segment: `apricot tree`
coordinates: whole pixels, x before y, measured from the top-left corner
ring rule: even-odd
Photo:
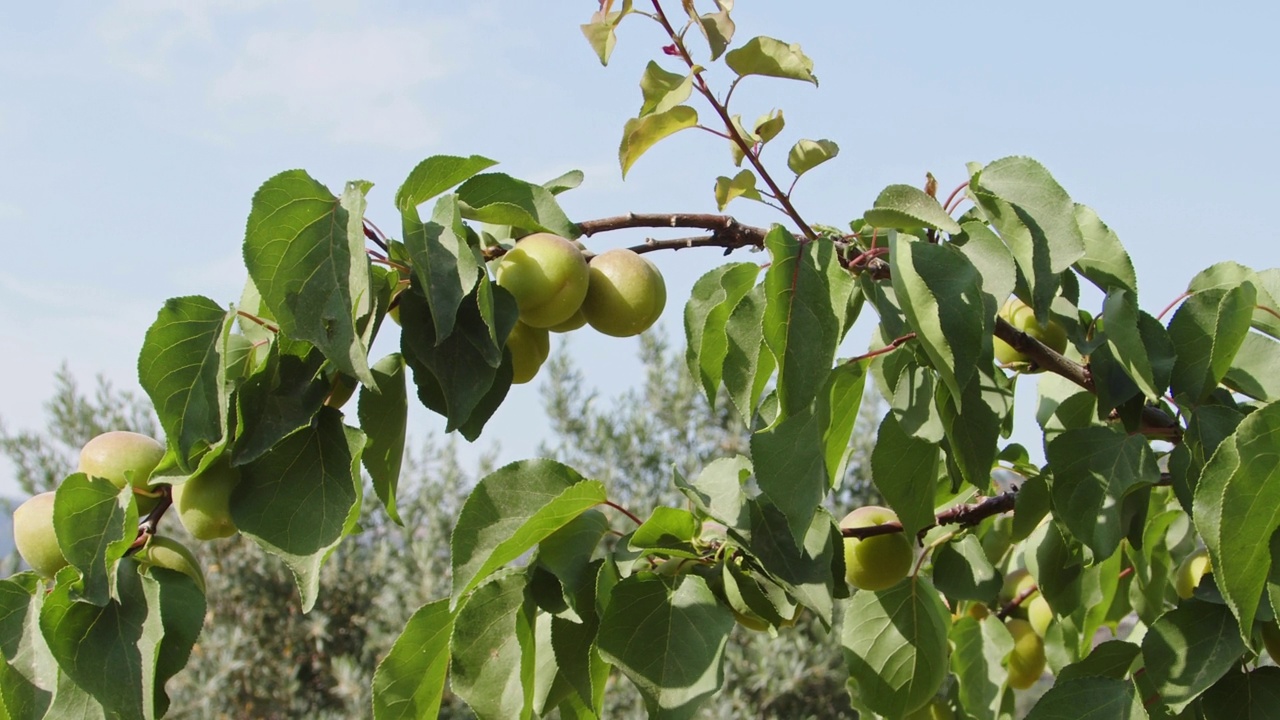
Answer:
[[[746,226],[723,214],[653,213],[571,221],[556,200],[584,180],[578,171],[539,184],[495,171],[484,156],[433,156],[421,162],[396,192],[400,238],[387,236],[364,213],[368,182],[351,182],[336,193],[298,169],[268,179],[253,197],[244,240],[246,290],[234,305],[196,296],[167,299],[143,342],[138,374],[165,431],[164,456],[143,487],[82,471],[65,479],[51,502],[53,537],[67,564],[0,580],[0,698],[9,717],[162,717],[166,680],[181,670],[204,622],[199,570],[155,534],[173,503],[211,538],[237,530],[292,569],[304,610],[317,600],[319,569],[338,544],[356,532],[365,474],[392,520],[411,394],[469,440],[477,438],[515,380],[527,380],[545,355],[542,337],[509,342],[520,318],[534,327],[630,334],[653,322],[666,297],[649,255],[687,247],[756,252],[704,274],[684,304],[688,368],[710,399],[723,393],[751,430],[750,457],[733,453],[672,482],[688,499],[684,507],[622,507],[599,482],[550,459],[517,461],[480,480],[461,510],[451,544],[453,592],[417,610],[375,676],[373,715],[380,718],[434,717],[446,682],[481,717],[595,717],[614,669],[636,684],[653,717],[687,718],[720,687],[724,640],[735,622],[779,636],[804,612],[819,619],[845,651],[853,706],[869,716],[1007,717],[1026,687],[1047,687],[1029,717],[1244,717],[1277,705],[1280,672],[1263,658],[1280,609],[1280,414],[1275,368],[1280,356],[1280,272],[1219,263],[1190,279],[1186,293],[1157,316],[1141,309],[1134,269],[1117,235],[1034,160],[1016,156],[968,166],[966,182],[941,195],[935,182],[890,185],[854,217],[816,224],[791,203],[799,178],[839,153],[833,140],[800,138],[775,154],[787,125],[780,109],[746,121],[731,102],[737,84],[771,78],[817,84],[813,61],[796,45],[769,37],[735,38],[731,3],[605,1],[582,30],[601,61],[608,63],[619,22],[653,22],[665,47],[641,74],[641,112],[624,123],[618,157],[623,175],[652,145],[681,130],[699,129],[727,143],[734,170],[713,180],[718,212],[734,201],[764,203],[780,213],[772,228]],[[896,521],[840,525],[823,504],[843,475],[858,408],[869,382],[889,401],[871,458],[873,479]],[[891,533],[909,540],[909,562],[864,590],[847,584],[845,543]],[[503,280],[502,258],[524,237],[557,237],[566,281]],[[1035,369],[1045,465],[1008,439],[1014,426],[1013,387]],[[616,263],[600,240],[623,228],[685,228],[701,235],[642,243]],[[869,350],[837,358],[850,327],[863,318],[876,324]],[[375,360],[368,348],[399,318],[400,351]],[[1209,558],[1188,590],[1175,569],[1203,546]],[[729,87],[713,89],[703,73],[714,62],[734,74]],[[998,312],[1010,295],[1026,306],[1016,327]],[[1041,343],[1032,326],[1060,328],[1067,342]],[[995,338],[1019,355],[1012,366],[996,363]],[[356,407],[344,413],[337,395],[359,385]],[[551,290],[531,307],[515,294]],[[46,527],[40,557],[52,555]]]

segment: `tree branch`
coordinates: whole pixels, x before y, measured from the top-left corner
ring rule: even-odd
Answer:
[[[936,515],[934,524],[922,529],[921,533],[939,525],[958,524],[966,527],[976,525],[985,518],[1014,510],[1017,492],[1009,491],[974,504],[964,504],[955,506]],[[870,537],[890,534],[903,531],[903,527],[899,521],[866,527],[841,529],[842,536],[863,539]]]

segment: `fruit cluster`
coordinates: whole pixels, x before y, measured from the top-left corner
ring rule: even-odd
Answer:
[[[649,328],[660,316],[666,304],[666,290],[663,277],[653,263],[630,249],[612,249],[588,259],[579,245],[551,233],[535,233],[521,239],[495,262],[495,282],[513,295],[519,310],[519,320],[507,340],[514,366],[513,383],[527,383],[534,377],[549,354],[549,332],[567,333],[586,324],[605,334],[616,337],[632,337]]]
[[[151,437],[127,431],[110,431],[94,437],[81,449],[77,471],[90,477],[108,481],[120,489],[131,487],[138,516],[143,517],[157,507],[168,493],[182,523],[195,539],[205,540],[234,535],[237,531],[230,512],[230,495],[239,479],[239,472],[224,462],[215,463],[171,487],[151,484],[152,475],[164,459],[165,447]],[[55,524],[56,490],[34,496],[16,508],[12,516],[15,545],[22,558],[41,576],[49,579],[69,564],[59,540]],[[192,578],[203,591],[204,585],[203,571],[189,549],[172,538],[153,534],[136,548],[133,558],[144,567],[157,566],[181,572]]]

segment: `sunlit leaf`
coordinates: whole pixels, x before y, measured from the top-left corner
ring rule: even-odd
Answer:
[[[1132,682],[1104,677],[1083,677],[1056,683],[1036,704],[1027,716],[1027,720],[1078,720],[1082,718],[1105,718],[1117,720],[1145,720],[1148,716]]]
[[[59,545],[68,562],[81,571],[83,582],[80,598],[99,606],[106,604],[115,585],[116,562],[123,557],[136,537],[138,516],[132,487],[118,488],[108,480],[89,477],[82,473],[75,473],[62,481],[56,490],[53,522]]]
[[[450,641],[453,630],[454,617],[450,614],[447,598],[423,606],[411,617],[384,658],[378,663],[372,686],[374,720],[405,720],[434,717],[438,713],[444,691],[444,684],[450,660]]]
[[[663,139],[677,132],[696,126],[699,118],[696,111],[690,106],[679,105],[663,112],[630,119],[624,126],[622,139],[619,150],[619,157],[622,173],[624,178],[631,167],[647,150]]]
[[[450,648],[452,654],[451,687],[482,720],[528,719],[532,716],[532,686],[534,667],[533,612],[525,596],[525,576],[521,573],[509,572],[479,586],[458,612],[453,624],[453,634]]]
[[[679,105],[689,98],[692,92],[693,75],[667,72],[655,62],[649,61],[640,83],[644,101],[639,113],[639,117],[657,113],[662,113]]]
[[[762,198],[756,187],[756,177],[750,169],[744,169],[732,178],[721,176],[716,179],[714,193],[718,210],[722,210],[733,200],[740,197],[758,201]]]
[[[950,217],[935,198],[912,186],[899,184],[886,187],[875,200],[873,208],[864,214],[866,221],[876,227],[909,230],[921,228],[929,228],[938,229],[953,235],[961,232],[961,226]]]
[[[1154,683],[1161,699],[1175,714],[1179,712],[1212,686],[1236,664],[1245,650],[1239,627],[1230,611],[1224,606],[1200,601],[1193,598],[1182,602],[1177,608],[1165,614],[1150,627],[1142,642],[1142,651],[1148,675]]]
[[[839,153],[839,147],[835,142],[823,139],[815,140],[802,139],[796,142],[788,153],[788,166],[797,176],[802,175],[815,167],[832,159]]]
[[[758,75],[805,81],[818,85],[818,80],[813,74],[813,61],[804,54],[798,44],[790,44],[768,37],[761,36],[753,38],[725,55],[725,63],[739,76]]]
[[[1248,334],[1257,295],[1253,284],[1245,283],[1232,288],[1208,290],[1191,296],[1178,309],[1169,324],[1168,333],[1178,349],[1172,376],[1172,389],[1176,397],[1184,397],[1189,404],[1197,404],[1212,391],[1230,370],[1237,353]]]

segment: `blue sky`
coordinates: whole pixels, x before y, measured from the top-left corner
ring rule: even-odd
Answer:
[[[732,169],[723,140],[690,130],[651,150],[622,182],[615,157],[622,125],[641,105],[637,81],[648,59],[662,59],[659,27],[640,17],[624,23],[611,67],[602,69],[578,30],[596,5],[592,0],[528,2],[272,2],[268,0],[113,0],[90,4],[54,1],[0,5],[0,222],[5,230],[0,277],[0,367],[9,381],[0,393],[0,417],[10,429],[40,427],[55,368],[65,360],[83,382],[100,372],[121,387],[136,387],[135,353],[164,298],[195,293],[234,302],[244,279],[239,248],[253,190],[275,172],[301,166],[335,189],[348,179],[372,180],[369,216],[390,233],[398,225],[390,198],[410,169],[427,154],[482,154],[501,161],[500,170],[537,181],[582,168],[588,181],[562,199],[572,219],[583,220],[626,212],[713,211],[712,182]],[[1274,264],[1277,231],[1269,213],[1280,190],[1274,36],[1280,13],[1271,3],[1019,3],[845,3],[744,1],[737,4],[738,41],[762,33],[801,44],[814,61],[821,86],[755,78],[735,92],[733,110],[749,118],[783,107],[788,127],[766,159],[785,176],[785,149],[800,136],[839,142],[840,157],[803,178],[794,198],[809,222],[840,225],[861,214],[890,182],[919,184],[930,170],[947,192],[965,177],[964,163],[1021,154],[1042,160],[1077,201],[1092,205],[1125,242],[1137,267],[1143,307],[1157,313],[1199,269],[1228,257],[1260,269]],[[607,396],[639,382],[636,342],[579,332],[568,340],[591,384]],[[500,441],[504,460],[528,456],[543,436],[536,384],[516,388],[480,442]],[[681,311],[691,283],[723,258],[707,249],[653,256],[667,276],[671,301],[661,322],[673,337],[682,336]],[[742,221],[763,224],[783,219],[772,211],[740,201],[728,210]],[[592,240],[594,249],[633,244],[646,235],[615,233]],[[443,431],[441,422],[418,410],[411,430],[420,436]],[[867,314],[849,344],[850,355],[865,345],[873,317]],[[0,493],[12,492],[8,466],[0,465]],[[713,71],[712,83],[724,90],[728,78]]]

